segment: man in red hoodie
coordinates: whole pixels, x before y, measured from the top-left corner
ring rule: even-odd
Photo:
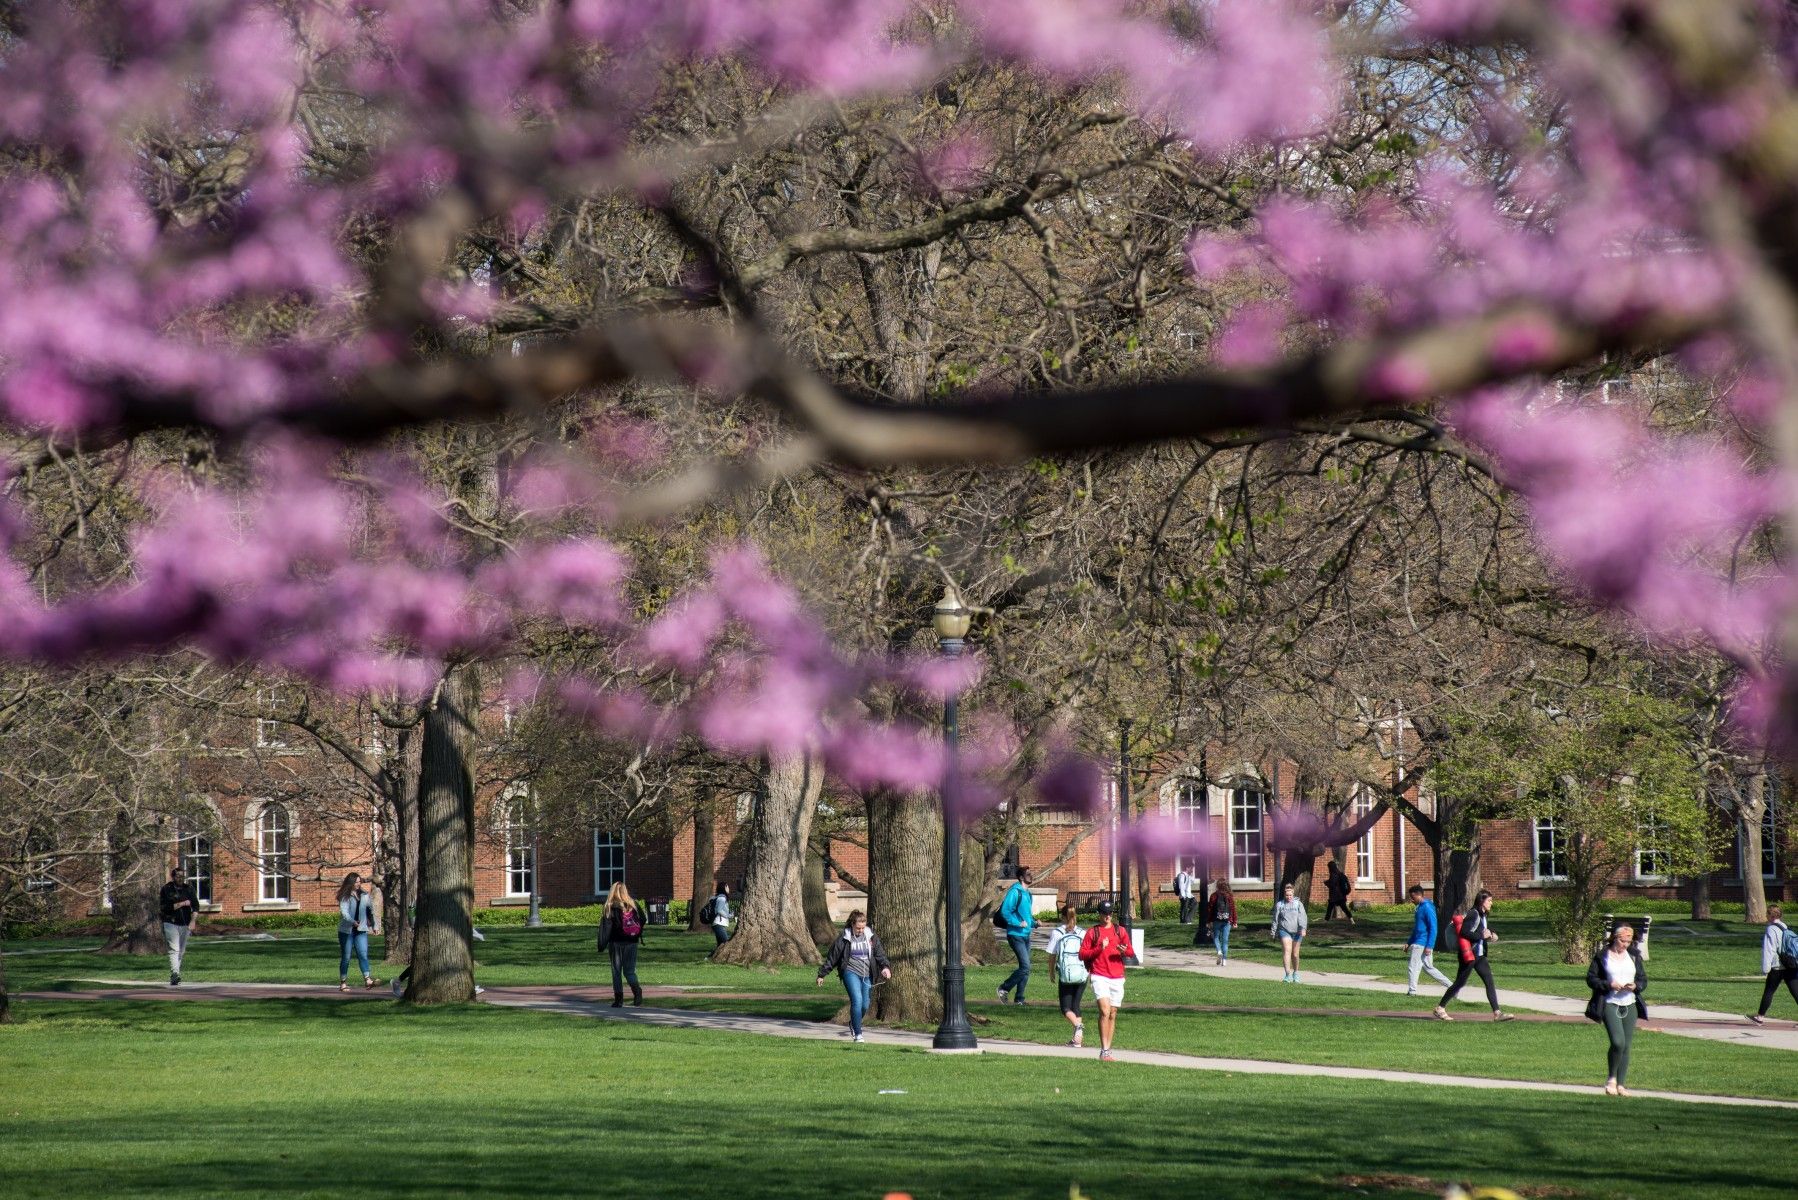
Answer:
[[[1100,1011],[1101,1061],[1113,1060],[1112,1045],[1117,1011],[1123,1001],[1125,960],[1133,951],[1130,931],[1115,923],[1111,901],[1102,901],[1097,908],[1101,922],[1088,930],[1081,944],[1079,957],[1088,967],[1094,994]]]

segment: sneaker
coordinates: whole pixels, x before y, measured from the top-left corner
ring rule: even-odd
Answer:
[[[1500,1011],[1493,1012],[1493,1020],[1496,1022],[1510,1021],[1516,1019],[1515,1015]]]
[[[1454,1018],[1448,1014],[1444,1007],[1438,1005],[1433,1011],[1433,1015],[1436,1019],[1444,1021],[1452,1021]]]
[[[1416,988],[1409,988],[1405,994],[1408,996],[1415,996],[1418,994]]]
[[[610,1005],[611,1008],[623,1008],[623,1001],[621,997],[613,1000]]]
[[[1113,1052],[1109,1049],[1101,1049],[1100,1060],[1108,1062],[1114,1060]]]
[[[1764,1017],[1759,1014],[1746,1014],[1749,1020],[1757,1025],[1764,1025],[1766,1022]]]
[[[1291,982],[1296,984],[1300,982],[1299,972],[1294,972],[1292,976]]]
[[[1223,957],[1220,955],[1216,956],[1215,965],[1219,966],[1223,965],[1224,961]]]
[[[1025,1006],[1027,1001],[1021,996],[1013,1001],[1014,1006]]]
[[[866,1042],[863,1034],[859,1033],[855,1033],[852,1037],[852,1042],[858,1044]]]
[[[180,976],[178,972],[171,972],[169,981],[171,986],[180,986]]]
[[[1009,1002],[1009,995],[1005,988],[999,988],[996,993],[998,1003],[1005,1003]]]
[[[1076,1025],[1070,1044],[1073,1048],[1080,1048],[1083,1044],[1083,1036],[1084,1030],[1083,1025]]]

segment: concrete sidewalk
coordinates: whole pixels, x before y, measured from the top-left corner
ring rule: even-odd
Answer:
[[[1798,1024],[1771,1019],[1766,1026],[1756,1026],[1744,1016],[1673,1005],[1659,1005],[1654,1002],[1652,979],[1646,995],[1651,1019],[1645,1028],[1676,1035],[1798,1052]],[[1236,959],[1222,966],[1215,965],[1211,953],[1150,947],[1145,950],[1145,966],[1219,977],[1277,982],[1284,976],[1279,966]],[[1583,1018],[1586,1000],[1519,991],[1505,987],[1501,971],[1495,971],[1500,1002],[1507,1011],[1517,1010]],[[1363,974],[1311,970],[1302,966],[1299,986],[1324,986],[1405,995],[1407,986]],[[1462,1004],[1486,1008],[1483,988],[1475,977],[1457,998]],[[1427,989],[1420,988],[1420,997],[1434,992],[1436,984]]]

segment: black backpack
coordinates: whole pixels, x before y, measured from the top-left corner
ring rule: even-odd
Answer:
[[[699,913],[699,920],[701,924],[709,925],[714,922],[716,914],[715,897],[703,905]]]

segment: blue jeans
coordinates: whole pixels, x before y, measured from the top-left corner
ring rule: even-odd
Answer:
[[[1215,921],[1213,925],[1213,943],[1219,957],[1227,958],[1230,934],[1232,926],[1229,921]]]
[[[347,978],[353,949],[363,975],[367,977],[371,975],[368,954],[368,940],[369,936],[366,932],[354,933],[339,932],[340,954],[340,979]]]
[[[863,1018],[870,1005],[872,982],[871,977],[845,971],[842,976],[850,1002],[850,1022],[852,1034],[861,1035]]]
[[[1007,934],[1007,940],[1018,961],[1018,966],[1005,980],[1001,985],[1000,990],[1013,993],[1016,1002],[1023,1002],[1030,975],[1030,940],[1028,935],[1015,935]]]

